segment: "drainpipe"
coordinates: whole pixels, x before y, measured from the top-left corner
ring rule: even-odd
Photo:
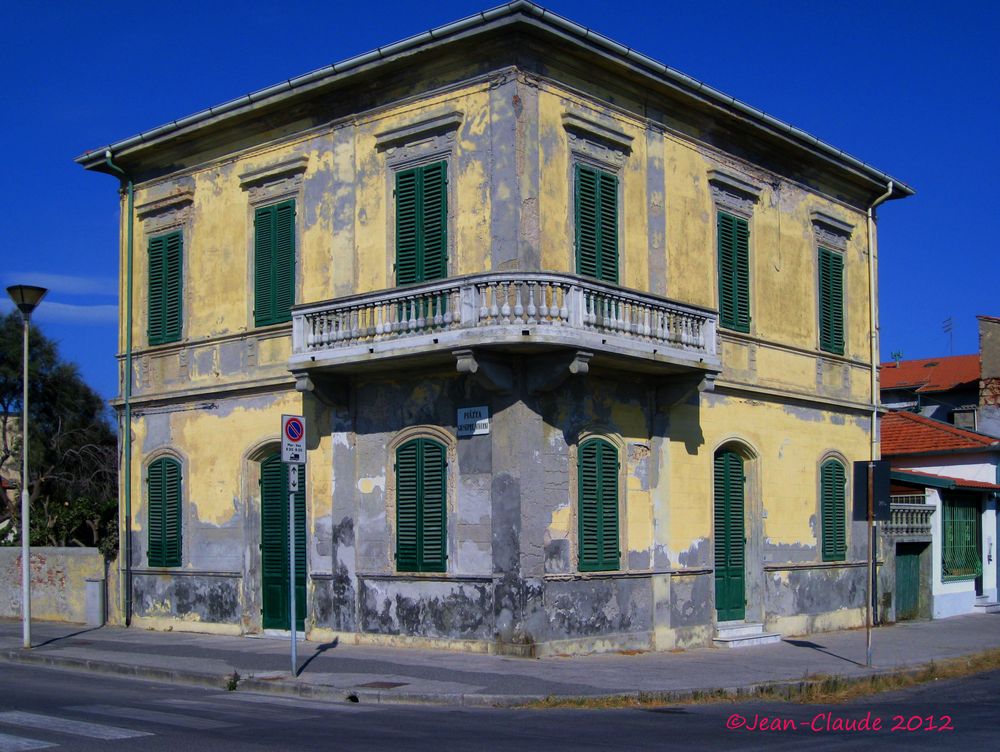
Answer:
[[[122,466],[124,479],[123,492],[124,509],[123,536],[119,539],[124,542],[124,548],[119,567],[122,578],[122,610],[126,627],[130,626],[132,611],[132,583],[131,578],[132,564],[131,527],[131,463],[132,456],[131,432],[132,349],[133,277],[134,197],[134,188],[132,180],[128,178],[123,170],[112,162],[112,154],[110,150],[105,150],[105,164],[112,170],[120,175],[121,187],[127,195],[126,295],[125,359],[123,436],[123,457]]]
[[[893,194],[894,183],[890,179],[885,193],[876,198],[867,211],[868,266],[869,270],[870,357],[871,361],[870,384],[872,405],[870,435],[870,461],[878,460],[878,445],[876,429],[879,399],[878,380],[879,347],[877,318],[878,314],[876,301],[877,297],[876,258],[877,246],[875,231],[874,209]]]

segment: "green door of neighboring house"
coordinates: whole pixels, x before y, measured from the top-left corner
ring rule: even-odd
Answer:
[[[266,458],[261,464],[260,480],[261,492],[261,555],[263,628],[268,629],[289,629],[289,542],[288,471],[277,453]],[[296,616],[296,631],[303,631],[306,608],[306,552],[305,489],[304,466],[298,467],[299,477],[299,489],[295,496]]]
[[[715,455],[714,470],[714,513],[715,565],[715,592],[718,621],[741,620],[745,618],[745,554],[744,499],[745,479],[743,458],[731,451],[720,451]]]
[[[920,585],[920,547],[912,544],[898,544],[896,555],[896,617],[898,621],[914,619],[919,617]]]

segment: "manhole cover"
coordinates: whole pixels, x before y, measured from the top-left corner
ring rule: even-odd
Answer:
[[[392,682],[386,681],[376,681],[357,685],[355,686],[362,688],[385,689],[391,689],[407,685],[407,683]]]

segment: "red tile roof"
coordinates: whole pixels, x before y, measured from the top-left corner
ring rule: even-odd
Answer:
[[[986,482],[936,474],[905,468],[899,468],[893,471],[900,477],[896,479],[906,482],[910,480],[919,482],[920,478],[925,478],[929,481],[947,482],[951,488],[983,490],[1000,490],[1000,484]],[[919,476],[912,479],[906,476]],[[931,483],[927,485],[937,485],[937,483]]]
[[[960,386],[978,382],[980,375],[980,362],[978,354],[971,354],[918,360],[892,361],[880,364],[880,380],[882,389],[892,389],[911,388],[918,392],[934,392],[947,391]]]
[[[905,454],[943,452],[958,450],[1000,450],[1000,440],[912,413],[904,412],[890,412],[882,417],[880,427],[882,452],[883,456]]]

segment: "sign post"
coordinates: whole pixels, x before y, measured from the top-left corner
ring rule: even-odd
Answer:
[[[289,542],[289,606],[291,645],[291,672],[293,677],[297,676],[296,586],[295,527],[295,496],[299,489],[298,476],[299,466],[306,465],[305,428],[304,416],[282,415],[281,445],[282,461],[288,468]]]

